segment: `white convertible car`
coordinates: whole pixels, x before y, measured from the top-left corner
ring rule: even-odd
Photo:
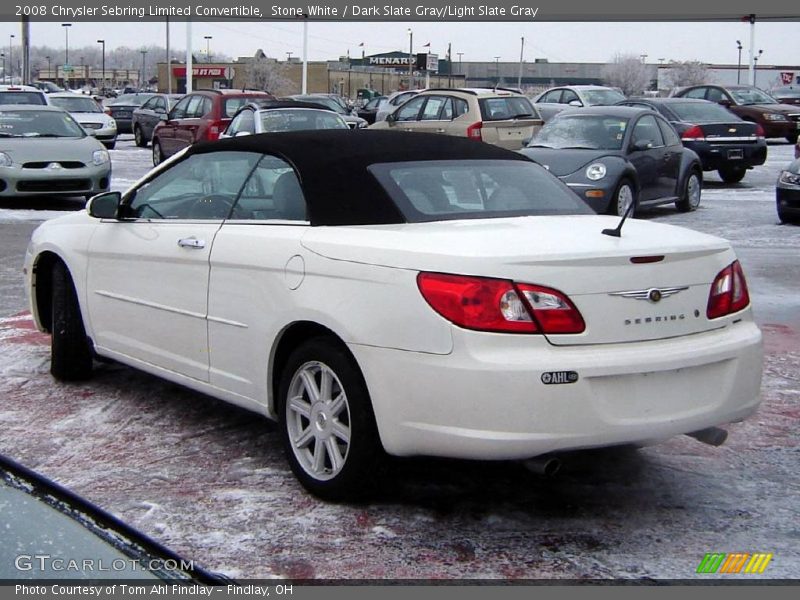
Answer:
[[[530,459],[574,449],[653,441],[684,433],[714,443],[718,425],[744,419],[758,406],[762,364],[761,333],[753,322],[745,276],[728,241],[659,223],[598,216],[551,173],[522,155],[466,139],[416,133],[317,131],[247,136],[191,147],[158,167],[122,195],[113,191],[93,197],[85,211],[46,222],[33,233],[25,264],[33,314],[39,328],[52,333],[52,375],[63,380],[89,377],[94,354],[133,366],[278,420],[291,468],[308,491],[334,500],[362,492],[384,453],[484,459]]]

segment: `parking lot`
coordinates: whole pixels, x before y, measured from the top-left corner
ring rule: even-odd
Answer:
[[[38,222],[82,208],[82,200],[3,201],[0,205],[0,409],[0,451],[60,482],[189,558],[232,577],[244,579],[275,577],[342,579],[570,579],[625,578],[691,579],[706,552],[767,552],[775,554],[763,578],[796,578],[800,562],[798,521],[800,422],[800,299],[798,295],[800,227],[778,224],[773,191],[779,170],[792,159],[792,145],[777,140],[770,144],[767,164],[750,171],[740,184],[723,184],[715,174],[707,174],[700,210],[680,215],[670,206],[649,211],[640,217],[730,238],[745,268],[757,321],[764,331],[766,352],[761,409],[744,423],[731,425],[728,443],[716,449],[685,437],[639,450],[583,452],[565,456],[563,472],[551,480],[536,476],[519,465],[421,459],[395,460],[377,498],[366,504],[326,504],[306,494],[292,476],[283,458],[275,426],[259,417],[125,367],[103,363],[92,382],[69,385],[55,382],[49,375],[49,337],[34,332],[26,307],[20,269],[28,237]],[[125,136],[112,152],[114,190],[124,190],[151,166],[150,153]]]

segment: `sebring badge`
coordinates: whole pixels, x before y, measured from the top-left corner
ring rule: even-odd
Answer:
[[[666,298],[688,289],[688,285],[681,287],[657,288],[652,288],[644,290],[640,290],[616,292],[611,293],[608,295],[641,300],[646,300],[652,303],[658,303],[662,298]]]

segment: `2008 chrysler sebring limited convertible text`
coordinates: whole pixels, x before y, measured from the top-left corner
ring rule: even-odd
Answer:
[[[112,191],[92,198],[86,211],[49,221],[37,229],[27,251],[26,268],[33,313],[40,329],[52,332],[52,373],[61,380],[89,377],[94,352],[277,419],[292,470],[308,490],[331,500],[355,494],[369,482],[382,455],[429,455],[479,459],[524,459],[571,449],[646,442],[704,430],[749,416],[758,405],[761,374],[761,333],[753,322],[744,274],[728,242],[682,228],[630,219],[616,237],[618,217],[599,216],[545,168],[520,154],[471,140],[418,133],[318,131],[256,135],[191,146],[155,169],[123,195]]]

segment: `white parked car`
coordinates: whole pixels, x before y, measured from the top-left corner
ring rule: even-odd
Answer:
[[[758,406],[762,363],[761,334],[753,321],[745,277],[728,241],[656,222],[628,220],[617,237],[619,217],[599,216],[546,169],[517,153],[462,138],[416,133],[331,130],[252,135],[191,146],[158,167],[122,195],[113,191],[93,197],[86,210],[43,223],[34,233],[24,261],[32,312],[39,328],[52,333],[52,374],[61,380],[89,377],[94,352],[278,420],[291,469],[308,490],[329,500],[351,496],[370,486],[382,455],[430,455],[474,459],[526,459],[572,449],[647,442],[689,432],[709,442],[718,425],[744,419]]]
[[[51,93],[48,97],[50,104],[69,112],[80,124],[83,128],[109,149],[114,149],[118,134],[116,122],[114,118],[104,112],[100,105],[91,97],[67,92]]]

